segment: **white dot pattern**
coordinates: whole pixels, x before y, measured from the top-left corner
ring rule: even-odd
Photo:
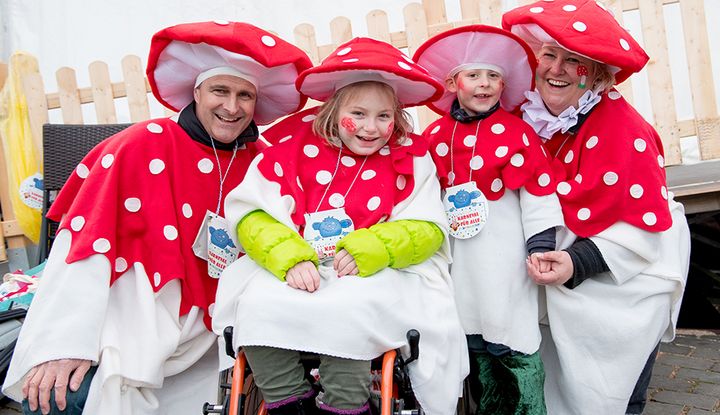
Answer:
[[[536,14],[542,13],[545,10],[541,7],[533,7],[529,9],[530,12]]]
[[[611,91],[606,95],[612,100],[616,100],[620,98],[621,98],[622,95],[617,91]]]
[[[313,158],[315,158],[319,153],[319,149],[317,146],[313,145],[309,144],[311,145],[305,145],[303,149],[304,154],[308,157]]]
[[[572,26],[575,30],[579,32],[583,32],[587,30],[587,25],[584,23],[579,21],[575,21]]]
[[[210,159],[206,158],[202,158],[197,164],[199,171],[203,173],[208,174],[213,171],[214,167],[213,163]]]
[[[566,5],[562,7],[563,10],[567,12],[573,12],[577,10],[577,7],[573,5]]]
[[[633,184],[630,188],[630,194],[633,198],[637,199],[641,198],[644,192],[644,190],[642,186],[638,184]]]
[[[124,201],[124,205],[126,209],[130,212],[136,212],[140,210],[141,206],[141,201],[139,198],[131,197],[132,198],[128,198]]]
[[[214,315],[215,303],[213,303],[208,306],[208,315],[211,317],[215,316]]]
[[[191,218],[193,213],[193,211],[191,205],[187,203],[184,203],[182,207],[182,213],[185,218]]]
[[[405,70],[410,70],[413,68],[407,63],[402,61],[398,61],[397,64],[399,67]]]
[[[577,174],[574,179],[577,183],[582,183],[583,178],[581,174]]]
[[[475,155],[470,161],[470,168],[473,170],[477,170],[483,167],[484,163],[484,162],[483,158],[479,155]]]
[[[98,253],[106,253],[110,250],[111,246],[109,241],[107,239],[103,238],[99,238],[93,242],[93,250]]]
[[[396,180],[396,185],[399,190],[403,190],[405,189],[407,184],[407,180],[404,175],[399,175]]]
[[[627,40],[622,38],[619,41],[619,42],[621,46],[625,51],[629,51],[630,50],[630,46]]]
[[[645,140],[641,138],[637,138],[636,140],[635,138],[634,145],[635,149],[639,152],[643,152],[646,150],[647,146],[647,144]]]
[[[79,163],[76,169],[76,172],[79,177],[83,179],[87,178],[89,174],[89,170],[86,165],[82,164],[84,163]]]
[[[177,239],[178,235],[178,231],[176,227],[172,225],[165,225],[163,229],[163,234],[165,238],[171,241]]]
[[[328,201],[331,206],[335,208],[339,208],[344,206],[345,204],[345,200],[344,196],[339,193],[334,193],[329,197]]]
[[[86,221],[84,217],[82,216],[75,216],[70,222],[70,226],[72,230],[77,232],[81,230],[84,226]]]
[[[472,147],[476,144],[477,138],[477,137],[473,135],[469,135],[464,138],[463,143],[466,147]]]
[[[277,142],[279,143],[283,143],[289,140],[294,136],[290,135],[287,135],[289,136],[286,136],[282,138]]]
[[[163,132],[163,128],[159,124],[152,122],[147,124],[146,129],[150,132],[155,134],[159,134]]]
[[[492,124],[491,131],[495,134],[502,134],[505,130],[505,128],[503,124],[497,123],[493,125]]]
[[[304,116],[302,119],[302,121],[307,123],[308,122],[314,121],[317,117],[315,114],[311,114]]]
[[[159,272],[155,272],[153,275],[154,286],[157,287],[160,285],[161,281],[161,276]]]
[[[412,139],[411,138],[407,138],[402,142],[402,146],[410,146],[414,143]]]
[[[373,196],[375,197],[370,198],[367,204],[367,206],[368,210],[373,211],[374,211],[380,206],[381,200],[378,196]]]
[[[587,141],[585,145],[587,149],[591,149],[595,147],[598,144],[599,140],[597,136],[591,136]]]
[[[269,47],[274,47],[276,44],[276,40],[272,37],[268,35],[263,35],[265,36],[262,36],[261,40],[263,44]]]
[[[122,257],[117,257],[115,261],[115,271],[120,273],[126,271],[128,267],[128,264],[126,260]]]
[[[494,192],[499,192],[503,187],[503,183],[501,179],[499,178],[495,178],[491,184],[491,190]]]
[[[373,170],[367,170],[362,172],[361,177],[364,180],[369,180],[375,177],[376,176],[376,172]]]
[[[435,134],[440,131],[441,128],[440,125],[436,125],[431,131],[430,134]]]
[[[521,167],[524,163],[524,156],[521,154],[516,154],[511,157],[510,163],[514,166],[517,167]]]
[[[343,56],[348,54],[352,49],[351,47],[346,47],[337,52],[337,56]]]
[[[658,155],[657,158],[658,163],[659,167],[663,168],[664,166],[664,159],[662,155]]]
[[[106,154],[101,160],[101,164],[103,168],[108,169],[113,164],[114,160],[114,156],[111,154]]]
[[[661,186],[661,193],[662,197],[666,200],[668,199],[668,192],[666,186]]]
[[[390,154],[390,149],[388,146],[384,146],[377,152],[381,155],[386,156]]]
[[[643,215],[642,219],[645,224],[649,226],[654,226],[657,222],[657,218],[655,214],[651,212],[648,212]]]
[[[445,157],[448,154],[449,150],[449,146],[445,143],[439,143],[436,147],[435,151],[437,155],[441,157]]]
[[[500,146],[496,149],[495,153],[496,157],[500,158],[506,156],[508,153],[508,147],[506,146]]]
[[[316,180],[319,184],[324,185],[330,182],[332,178],[332,174],[328,171],[324,170],[320,170],[316,175]]]
[[[522,135],[522,139],[523,143],[525,146],[529,146],[530,145],[529,140],[526,134],[524,132]]]
[[[538,184],[542,187],[546,187],[550,184],[551,180],[551,179],[549,175],[550,174],[544,173],[538,177]]]
[[[162,160],[158,159],[153,159],[149,164],[149,171],[153,174],[158,174],[162,172],[165,168],[165,164]]]
[[[356,165],[356,160],[353,158],[348,156],[344,156],[341,158],[341,162],[344,166],[348,167],[352,167]]]
[[[346,59],[341,62],[346,63],[352,63],[357,62],[360,60],[356,58],[348,58],[350,59]]]
[[[274,167],[273,166],[275,174],[279,177],[283,177],[284,173],[282,167],[279,162],[275,162]]]
[[[586,208],[580,208],[577,214],[578,219],[582,221],[584,221],[590,218],[591,214],[591,213],[590,209]]]
[[[564,162],[567,164],[571,163],[574,158],[574,153],[571,149],[565,156],[564,158]]]
[[[617,182],[619,178],[617,174],[617,173],[610,171],[603,175],[603,180],[605,184],[611,186],[617,183]]]
[[[572,189],[570,184],[567,182],[559,182],[556,189],[557,193],[562,194],[560,195],[565,195],[569,194]]]

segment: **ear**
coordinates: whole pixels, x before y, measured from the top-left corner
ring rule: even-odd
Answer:
[[[456,93],[457,91],[457,86],[455,82],[454,77],[450,78],[447,78],[445,81],[445,86],[448,91],[452,93]]]
[[[194,88],[193,91],[193,96],[195,101],[197,102],[199,99],[199,91],[200,85],[197,86],[199,87]]]

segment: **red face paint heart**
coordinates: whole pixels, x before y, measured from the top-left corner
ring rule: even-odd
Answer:
[[[355,133],[357,131],[357,127],[352,119],[348,117],[343,117],[340,123],[340,124],[344,129],[351,133]]]
[[[390,139],[394,131],[394,122],[390,122],[386,131],[385,136],[386,138]]]

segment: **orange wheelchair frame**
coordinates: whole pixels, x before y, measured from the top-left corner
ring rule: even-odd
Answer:
[[[407,370],[407,365],[418,358],[419,352],[418,344],[420,335],[418,331],[413,329],[407,332],[407,337],[410,348],[410,357],[406,360],[401,356],[398,350],[390,350],[383,354],[380,365],[381,377],[379,415],[423,415],[423,411],[417,404],[413,395]],[[257,406],[257,410],[246,408],[249,403],[251,394],[259,394],[258,388],[249,388],[246,382],[250,371],[243,351],[239,348],[237,356],[232,346],[233,332],[233,327],[226,327],[223,334],[226,346],[226,353],[236,360],[230,374],[221,374],[219,399],[220,403],[216,404],[205,403],[203,410],[204,415],[212,414],[231,415],[267,415],[267,411],[262,401]],[[227,382],[230,376],[231,382]]]

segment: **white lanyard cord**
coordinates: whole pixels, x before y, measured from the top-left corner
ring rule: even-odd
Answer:
[[[341,160],[342,154],[342,141],[340,141],[340,145],[338,157],[336,164],[335,169],[328,184],[327,184],[323,194],[314,212],[317,213],[325,198],[338,171]],[[359,169],[349,187],[343,197],[344,201],[351,190],[363,169],[368,156],[366,155]]]
[[[214,139],[211,138],[211,142],[213,150],[216,160],[218,168],[219,180],[219,192],[217,205],[215,214],[219,215],[221,203],[222,202],[223,186],[225,180],[230,170],[232,164],[236,156],[236,153],[238,149],[238,144],[236,140],[232,156],[226,170],[224,174],[221,171],[221,166],[218,154],[214,143]]]
[[[454,171],[454,140],[456,128],[459,122],[456,119],[453,129],[452,136],[451,134],[450,150],[451,172],[450,172],[452,180],[449,180],[448,186],[454,185],[455,174]],[[469,163],[472,163],[473,160],[477,142],[479,140],[478,133],[480,124],[483,120],[478,120],[478,121],[475,133],[475,141],[473,144],[471,157]],[[469,178],[468,182],[472,182],[472,176],[473,170],[471,166],[469,166]]]

